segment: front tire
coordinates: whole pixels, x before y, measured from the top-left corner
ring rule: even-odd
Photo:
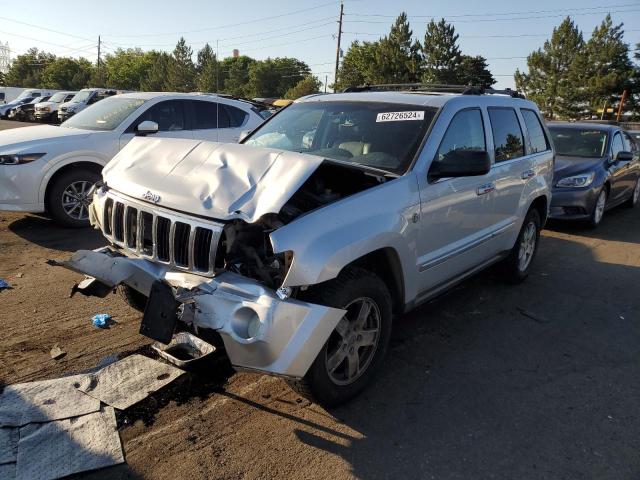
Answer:
[[[56,222],[66,227],[79,228],[89,226],[89,217],[88,210],[91,200],[88,195],[91,188],[100,178],[100,174],[95,170],[82,167],[78,167],[67,171],[55,177],[49,189],[47,200],[47,209]]]
[[[523,282],[529,274],[533,260],[537,252],[541,227],[540,215],[536,209],[532,208],[528,212],[515,244],[510,253],[503,263],[503,268],[505,279],[510,283],[517,284]]]
[[[125,284],[121,284],[117,286],[117,290],[120,295],[127,304],[134,309],[140,312],[144,312],[148,298],[148,297],[129,286]]]
[[[606,205],[607,197],[607,189],[605,185],[602,189],[598,195],[595,205],[589,220],[589,225],[591,228],[595,228],[599,226],[601,222],[604,215]]]
[[[349,267],[335,279],[314,287],[304,299],[311,302],[348,310],[346,315],[342,318],[316,358],[308,372],[302,380],[290,382],[291,386],[301,395],[315,399],[324,406],[333,407],[349,401],[361,392],[372,380],[381,367],[390,337],[392,324],[392,303],[390,294],[385,284],[377,275],[358,267]]]
[[[630,198],[626,201],[625,206],[629,208],[634,208],[638,203],[640,199],[640,176],[636,181],[634,189]]]

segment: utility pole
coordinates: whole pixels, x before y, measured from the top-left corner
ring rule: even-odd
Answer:
[[[616,121],[619,122],[622,114],[624,105],[627,95],[627,90],[625,89],[622,94],[616,118]]]
[[[101,37],[99,34],[98,38],[98,42],[97,61],[97,74],[98,72],[97,78],[100,79],[101,56]]]
[[[336,60],[335,68],[334,85],[334,91],[337,84],[338,76],[339,63],[341,50],[341,37],[342,31],[343,11],[344,6],[341,0],[340,7],[339,25],[337,41]]]
[[[328,75],[325,75],[324,92],[325,94],[327,91]]]

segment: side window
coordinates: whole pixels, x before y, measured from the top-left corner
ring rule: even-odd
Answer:
[[[240,127],[244,124],[248,114],[242,110],[238,108],[228,105],[224,105],[224,107],[227,111],[229,117],[230,123],[230,128],[236,128]]]
[[[157,123],[159,127],[159,131],[180,131],[185,129],[184,111],[183,102],[176,100],[170,100],[157,103],[151,107],[144,113],[141,116],[136,123],[136,125],[147,120],[152,121]]]
[[[527,109],[521,109],[521,113],[528,131],[530,138],[532,153],[536,153],[549,150],[550,146],[539,118],[535,111]]]
[[[612,145],[612,158],[615,159],[617,155],[620,151],[624,151],[624,145],[622,139],[622,138],[619,132],[616,132],[616,133],[613,138]]]
[[[454,116],[446,131],[435,158],[433,162],[441,162],[449,155],[454,152],[462,150],[469,150],[486,151],[486,143],[482,115],[480,109],[467,109],[459,112]]]
[[[629,151],[634,152],[638,151],[638,146],[636,141],[626,132],[622,132],[625,145],[625,150]]]
[[[517,158],[525,155],[524,148],[524,142],[522,132],[515,110],[511,108],[496,108],[488,108],[489,116],[493,133],[496,163]]]
[[[194,100],[192,103],[194,111],[193,126],[193,130],[204,129],[227,128],[230,126],[230,120],[226,110],[223,105],[218,105],[217,103],[213,102]],[[216,123],[216,118],[219,121]]]

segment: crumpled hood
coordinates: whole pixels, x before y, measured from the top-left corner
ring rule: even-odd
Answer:
[[[158,205],[175,210],[222,220],[239,218],[249,222],[254,222],[266,213],[277,213],[324,160],[319,157],[275,149],[251,147],[239,144],[220,143],[195,140],[149,138],[135,137],[103,170],[104,180],[109,187],[139,200],[144,200],[144,194],[149,192],[160,197]]]
[[[589,158],[557,155],[555,160],[554,175],[554,180],[556,181],[562,178],[598,169],[604,164],[605,160],[604,158]]]
[[[32,149],[44,149],[43,152],[47,153],[46,147],[53,142],[63,142],[71,140],[86,139],[89,135],[103,133],[86,130],[48,125],[39,125],[0,131],[0,153],[4,154],[9,153],[17,153],[26,149],[36,152]]]

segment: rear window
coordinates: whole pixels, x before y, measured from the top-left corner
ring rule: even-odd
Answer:
[[[226,108],[228,114],[231,128],[237,128],[242,126],[245,122],[246,118],[248,115],[247,113],[240,109],[229,105],[225,105],[225,110]]]
[[[538,116],[533,110],[525,109],[520,109],[529,134],[532,152],[530,153],[536,153],[548,150],[550,146]]]
[[[488,109],[493,134],[495,154],[495,162],[501,162],[525,156],[523,135],[515,110],[511,108],[499,108],[495,107]]]

